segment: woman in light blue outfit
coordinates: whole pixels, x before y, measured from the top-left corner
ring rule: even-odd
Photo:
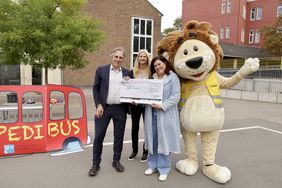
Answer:
[[[171,153],[180,153],[180,126],[179,115],[177,105],[180,99],[180,83],[179,79],[177,75],[171,71],[168,60],[162,56],[157,56],[152,59],[150,67],[153,79],[163,79],[163,97],[161,105],[157,104],[147,105],[145,111],[145,147],[149,150],[148,163],[148,168],[145,172],[146,175],[150,175],[157,171],[160,173],[159,179],[161,181],[165,181],[171,168]]]

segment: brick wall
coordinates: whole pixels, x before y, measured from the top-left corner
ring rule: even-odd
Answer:
[[[146,0],[89,0],[85,8],[88,13],[96,19],[102,20],[102,30],[106,33],[106,38],[101,46],[99,51],[89,54],[88,58],[90,62],[85,68],[78,70],[72,70],[68,69],[64,70],[63,75],[63,85],[88,86],[92,86],[95,72],[96,68],[102,64],[106,64],[110,62],[109,56],[109,52],[115,47],[122,46],[125,50],[126,54],[126,58],[124,63],[124,67],[128,68],[130,67],[131,37],[131,17],[137,17],[149,19],[152,19],[154,23],[153,34],[153,51],[155,56],[156,50],[156,43],[160,40],[161,36],[161,13],[156,9]]]

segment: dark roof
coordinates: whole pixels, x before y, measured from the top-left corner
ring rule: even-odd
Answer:
[[[270,57],[270,55],[265,52],[262,48],[253,47],[238,45],[236,45],[228,43],[220,43],[221,46],[223,50],[224,57],[244,58],[255,57]]]

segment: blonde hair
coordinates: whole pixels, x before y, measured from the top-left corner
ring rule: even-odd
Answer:
[[[145,54],[147,58],[147,65],[146,72],[148,75],[148,77],[149,79],[150,69],[151,56],[150,53],[145,49],[141,49],[138,53],[136,58],[134,62],[133,73],[133,77],[135,78],[138,74],[140,69],[139,58],[139,57],[141,53],[145,53]]]

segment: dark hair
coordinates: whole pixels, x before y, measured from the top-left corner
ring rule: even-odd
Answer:
[[[150,70],[151,74],[150,74],[152,78],[152,76],[155,72],[156,73],[154,65],[155,61],[159,60],[163,62],[166,66],[165,73],[166,74],[168,75],[170,70],[172,70],[170,66],[170,64],[168,60],[164,57],[162,55],[158,55],[154,57],[151,62],[150,66]]]

